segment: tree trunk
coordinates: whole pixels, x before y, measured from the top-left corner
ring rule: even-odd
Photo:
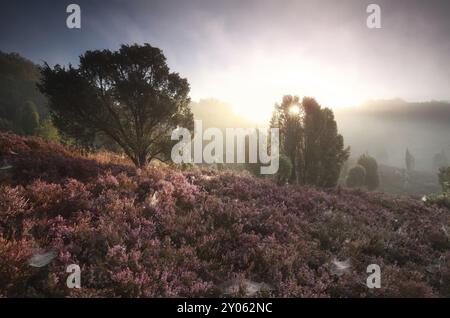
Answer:
[[[137,163],[135,163],[138,168],[145,168],[147,164],[147,155],[144,153],[140,153],[142,154],[137,155],[136,162]]]

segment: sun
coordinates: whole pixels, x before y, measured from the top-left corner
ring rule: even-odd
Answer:
[[[298,105],[294,105],[289,108],[289,113],[293,115],[297,115],[300,114],[300,107]]]
[[[252,56],[245,63],[241,61],[226,68],[221,68],[212,74],[208,73],[202,80],[196,95],[200,97],[205,96],[213,96],[232,105],[236,114],[261,125],[269,123],[273,113],[275,104],[280,103],[284,95],[298,95],[301,99],[305,96],[314,97],[321,106],[333,109],[349,106],[356,106],[369,97],[371,92],[365,86],[357,69],[347,70],[344,74],[338,65],[320,63],[312,57],[300,56],[294,52],[287,51],[281,56],[273,56],[263,53]],[[294,107],[288,111],[294,115],[301,115],[301,109]]]

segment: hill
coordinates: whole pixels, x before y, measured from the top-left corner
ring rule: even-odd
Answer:
[[[278,186],[273,182],[227,172],[194,169],[181,171],[173,167],[153,165],[144,170],[137,170],[126,164],[103,162],[79,154],[57,144],[47,143],[37,138],[27,138],[9,134],[0,134],[0,297],[76,297],[87,296],[136,297],[209,296],[232,295],[293,297],[405,297],[450,296],[449,211],[412,198],[337,188],[324,190],[299,186]],[[66,266],[77,263],[81,268],[81,289],[66,288]],[[378,264],[381,269],[381,289],[368,289],[366,284],[368,264]],[[49,254],[49,264],[35,264],[35,259]]]
[[[400,99],[392,100],[377,100],[368,102],[357,107],[336,109],[335,114],[339,129],[344,137],[345,143],[351,147],[352,157],[357,157],[363,153],[368,152],[380,163],[399,168],[405,168],[405,152],[407,148],[415,158],[416,170],[435,173],[436,168],[433,161],[435,155],[442,152],[449,153],[450,149],[448,138],[450,131],[448,124],[450,117],[450,102],[441,101],[417,102],[407,102]]]
[[[36,84],[39,80],[40,74],[38,66],[16,53],[5,53],[0,50],[0,131],[13,131],[21,134],[28,133],[27,128],[26,115],[30,112],[29,105],[31,105],[32,110],[36,111],[42,122],[48,116],[48,110],[46,106],[46,99],[37,89]]]
[[[441,186],[439,185],[437,173],[426,172],[422,171],[407,171],[406,169],[402,169],[380,164],[378,168],[380,179],[380,184],[379,191],[394,194],[406,194],[419,196],[428,195],[441,192]]]

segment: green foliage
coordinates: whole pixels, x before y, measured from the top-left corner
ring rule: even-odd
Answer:
[[[22,129],[25,135],[35,135],[39,127],[39,113],[38,113],[36,105],[31,101],[27,101],[22,109],[21,124]]]
[[[39,79],[39,69],[36,65],[15,53],[8,54],[0,51],[0,129],[4,131],[10,131],[21,134],[33,134],[33,131],[37,128],[36,123],[38,118],[43,118],[47,116],[46,100],[44,96],[37,90],[36,85]],[[34,105],[30,107],[30,103]]]
[[[170,140],[170,132],[178,126],[193,129],[193,117],[188,106],[189,102],[189,85],[186,79],[180,77],[178,73],[170,72],[165,57],[160,49],[146,45],[122,45],[119,51],[102,50],[88,51],[81,56],[79,68],[57,66],[53,69],[46,65],[42,69],[42,82],[38,87],[47,96],[55,125],[64,135],[91,141],[98,131],[116,142],[136,166],[143,167],[154,158],[165,160],[170,159],[170,151],[174,142]]]
[[[59,141],[60,138],[58,130],[53,124],[53,123],[50,117],[47,117],[43,122],[39,128],[37,132],[37,135],[48,141]]]
[[[317,103],[315,99],[306,97],[300,102],[299,97],[287,95],[283,97],[282,104],[275,104],[275,108],[271,122],[271,127],[276,127],[280,129],[280,152],[288,157],[292,164],[292,170],[289,181],[304,184],[310,184],[325,187],[331,187],[336,185],[342,165],[349,156],[349,149],[344,149],[344,144],[343,137],[337,132],[337,125],[332,111],[327,108],[323,108]]]
[[[374,190],[379,187],[379,183],[378,164],[375,159],[367,154],[364,154],[359,157],[357,164],[358,164],[364,167],[366,172],[366,185],[369,190]]]
[[[271,127],[279,128],[280,145],[280,153],[286,155],[291,161],[293,165],[292,172],[289,181],[292,182],[298,182],[298,162],[300,159],[301,151],[300,147],[301,145],[300,141],[303,136],[303,124],[300,114],[293,114],[290,110],[294,107],[299,107],[300,103],[299,97],[295,96],[287,95],[283,97],[281,104],[276,104],[271,121]]]
[[[436,205],[448,208],[450,208],[450,167],[443,167],[439,169],[438,178],[442,189],[442,193],[433,195],[425,196],[424,195],[423,200],[426,204],[431,205],[435,204]]]
[[[446,167],[444,168],[440,168],[438,176],[440,184],[444,193],[450,193],[450,167]]]
[[[365,168],[361,165],[356,165],[356,166],[350,169],[346,180],[346,185],[349,187],[361,187],[365,186],[366,182],[366,172]]]

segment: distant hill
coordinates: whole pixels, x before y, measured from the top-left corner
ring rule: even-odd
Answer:
[[[46,99],[38,90],[36,86],[40,76],[38,66],[16,53],[5,53],[0,51],[0,130],[11,130],[18,133],[23,133],[25,129],[23,121],[24,112],[29,111],[26,107],[26,103],[31,103],[38,113],[41,119],[47,116],[48,110],[46,106]]]
[[[339,130],[343,135],[346,144],[352,147],[352,156],[358,156],[367,151],[381,163],[400,168],[405,168],[405,152],[408,148],[416,160],[416,170],[433,172],[433,157],[442,151],[450,153],[450,103],[445,101],[434,101],[419,103],[409,103],[400,99],[390,100],[370,101],[358,107],[336,109],[335,114],[338,124]]]
[[[404,194],[417,195],[421,196],[441,192],[441,187],[439,184],[437,174],[429,172],[417,171],[407,171],[406,169],[391,167],[386,165],[380,164],[378,169],[380,177],[380,182],[379,191],[396,194]]]

